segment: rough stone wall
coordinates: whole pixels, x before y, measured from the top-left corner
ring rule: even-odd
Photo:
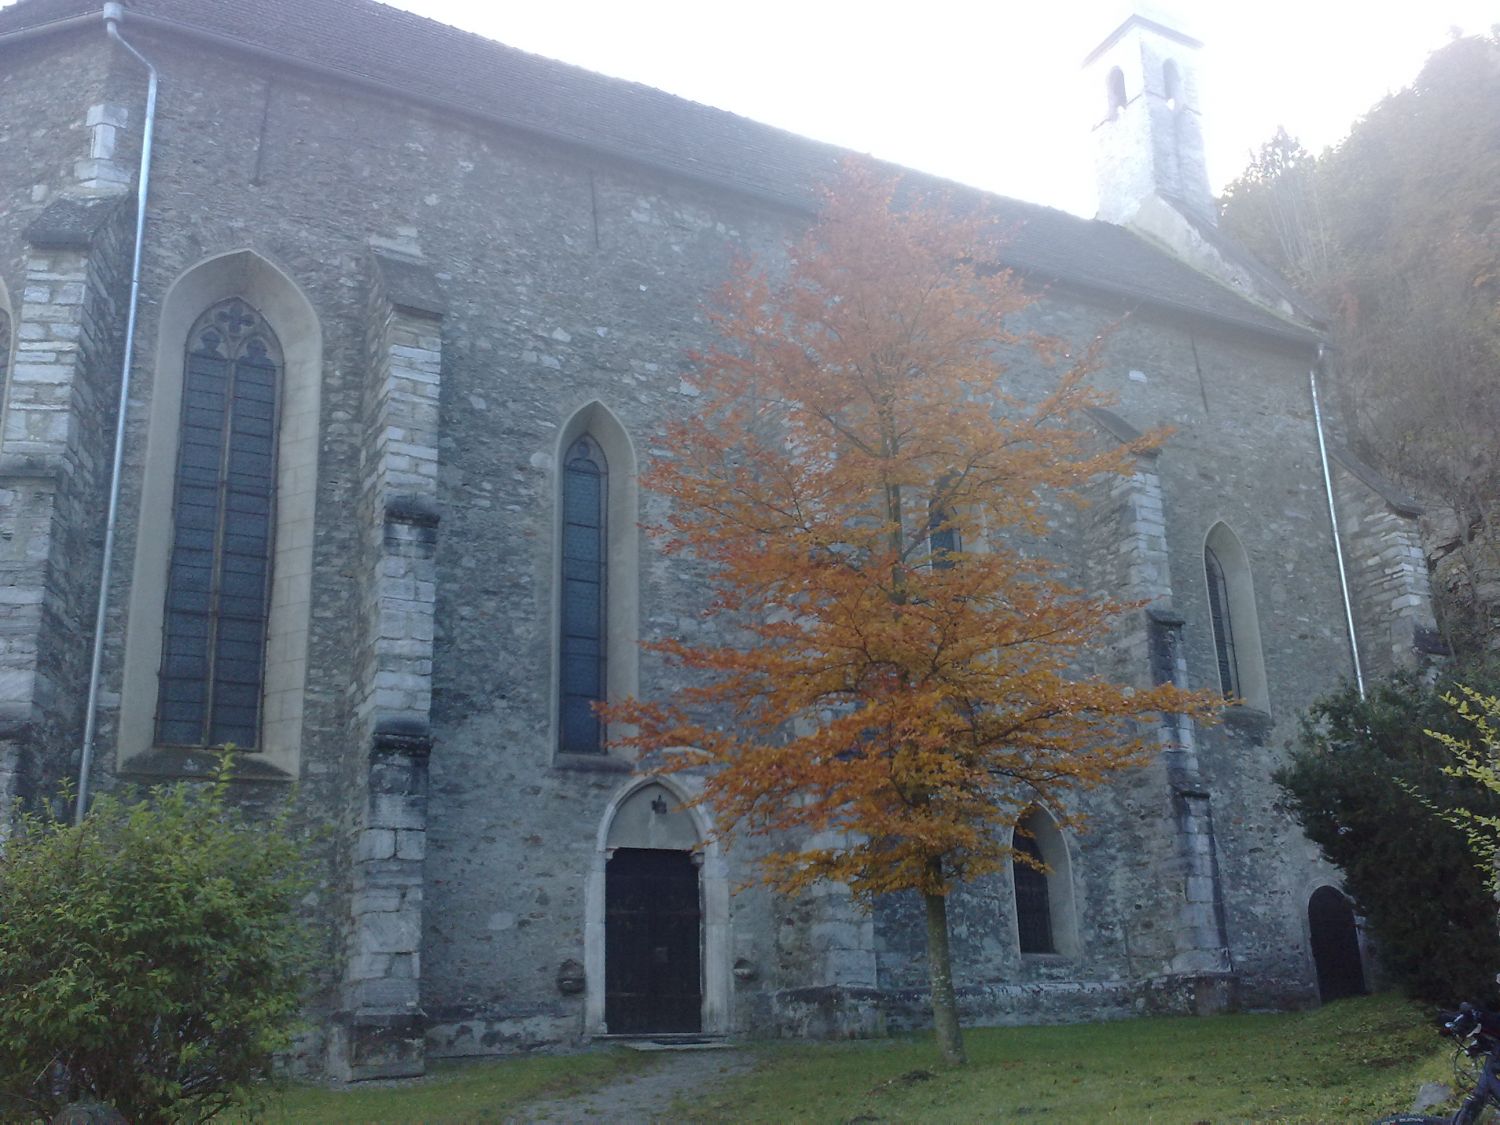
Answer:
[[[1367,682],[1419,665],[1423,652],[1433,652],[1437,629],[1430,581],[1417,510],[1377,479],[1373,488],[1370,470],[1345,453],[1330,461],[1363,674]]]
[[[433,1054],[476,1054],[582,1040],[601,982],[573,991],[574,966],[588,964],[609,813],[632,782],[628,764],[612,757],[562,763],[554,759],[556,461],[562,427],[593,402],[619,420],[641,466],[656,457],[663,418],[696,408],[685,354],[712,341],[704,306],[739,253],[776,257],[806,217],[652,174],[142,32],[137,38],[164,73],[134,408],[129,419],[120,560],[132,558],[155,355],[183,341],[160,338],[156,308],[173,282],[205,257],[248,248],[283,271],[317,310],[323,359],[311,629],[299,800],[304,821],[331,829],[308,845],[324,877],[311,909],[328,924],[316,1015],[339,1014],[331,1051],[352,1074],[411,1072],[420,1066],[419,1020]],[[1016,945],[1009,878],[978,880],[953,903],[954,944],[967,1013],[994,1022],[1201,1007],[1206,979],[1229,969],[1251,1003],[1308,999],[1312,980],[1302,929],[1308,892],[1333,877],[1275,808],[1269,777],[1303,707],[1348,666],[1331,542],[1305,388],[1306,354],[1139,310],[1113,330],[1098,377],[1131,427],[1175,426],[1157,457],[1081,513],[1063,508],[1049,550],[1079,583],[1151,602],[1160,620],[1135,610],[1085,670],[1151,682],[1154,628],[1176,637],[1169,674],[1193,688],[1217,685],[1201,551],[1215,520],[1231,524],[1251,558],[1271,711],[1195,732],[1164,730],[1161,760],[1077,801],[1090,831],[1069,835],[1078,936],[1075,955],[1021,956]],[[790,904],[754,887],[729,899],[727,957],[736,968],[720,1032],[848,1032],[921,1021],[921,931],[908,904],[887,903],[865,918],[834,892]],[[135,143],[141,84],[119,68],[60,108],[28,91],[16,111],[57,117],[66,146],[24,132],[24,152],[0,147],[0,193],[44,167],[63,185],[78,160],[122,159]],[[664,560],[644,536],[619,571],[639,574],[639,634],[647,641],[703,629],[701,573]],[[1084,344],[1130,310],[1055,285],[1024,325]],[[22,229],[0,212],[0,264],[12,294],[25,289]],[[393,292],[390,262],[418,264],[443,302],[424,305]],[[671,694],[677,675],[642,653],[638,679],[648,692]],[[124,619],[111,617],[105,687],[119,692]],[[735,848],[714,878],[747,882],[754,848]],[[1012,373],[1019,391],[1040,388],[1048,372],[1023,360]],[[108,294],[115,283],[73,262],[86,291]],[[0,137],[23,137],[7,101],[0,101]],[[649,524],[663,515],[660,499],[642,495],[639,516]],[[129,566],[112,574],[114,604],[124,605]],[[107,696],[100,744],[111,746],[114,701]]]
[[[78,696],[80,645],[91,627],[98,568],[99,460],[106,457],[96,438],[113,421],[112,376],[104,370],[112,365],[120,231],[101,210],[89,226],[74,225],[60,246],[34,247],[31,228],[49,207],[84,196],[75,174],[77,160],[87,147],[87,108],[105,99],[109,52],[79,36],[68,36],[51,45],[36,44],[9,51],[0,78],[0,276],[11,298],[13,362],[5,386],[5,416],[0,425],[0,745],[0,823],[7,819],[10,796],[33,797],[53,791],[76,757],[81,718]],[[50,80],[61,72],[70,76],[66,84]]]

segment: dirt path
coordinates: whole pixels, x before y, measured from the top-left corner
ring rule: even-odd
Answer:
[[[754,1066],[751,1054],[731,1049],[662,1051],[657,1066],[617,1079],[591,1093],[532,1103],[507,1119],[508,1125],[566,1125],[595,1122],[617,1125],[660,1125],[675,1120],[668,1115],[674,1098],[682,1093],[696,1095],[728,1077],[749,1071]]]

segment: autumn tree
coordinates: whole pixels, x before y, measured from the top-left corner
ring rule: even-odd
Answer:
[[[1098,448],[1079,412],[1102,398],[1087,382],[1093,355],[1070,358],[1063,345],[1006,327],[1029,302],[1016,279],[997,267],[1001,242],[994,224],[901,192],[872,167],[850,166],[782,270],[737,269],[716,319],[723,346],[696,359],[697,412],[669,426],[662,454],[642,480],[671,501],[668,521],[655,529],[668,553],[700,561],[712,578],[711,633],[650,646],[690,675],[670,700],[634,701],[611,709],[610,720],[634,728],[622,741],[649,752],[678,748],[667,768],[704,768],[705,795],[729,830],[767,839],[763,871],[771,885],[792,894],[825,879],[846,885],[858,898],[915,891],[925,907],[933,1018],[943,1058],[964,1061],[948,944],[947,897],[962,882],[1030,857],[1004,842],[1027,804],[1057,804],[1068,790],[1093,786],[1151,752],[1159,710],[1195,706],[1172,687],[1129,689],[1088,674],[1087,646],[1101,643],[1121,605],[1069,586],[1043,544],[1056,503],[1081,503],[1081,489],[1101,476],[1126,472],[1139,448]],[[1006,354],[1047,372],[1047,388],[1030,396],[1007,374]]]

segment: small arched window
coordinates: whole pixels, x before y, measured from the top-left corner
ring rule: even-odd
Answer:
[[[1126,96],[1124,76],[1119,66],[1111,69],[1106,78],[1107,110],[1107,119],[1113,121],[1125,106],[1127,101]]]
[[[1175,110],[1181,105],[1182,94],[1180,71],[1174,60],[1168,59],[1163,64],[1162,73],[1164,94],[1168,107]]]
[[[257,747],[259,742],[273,542],[278,397],[282,363],[280,343],[259,313],[244,301],[234,297],[211,308],[194,324],[188,338],[177,460],[157,713],[156,741],[163,745]]]
[[[1021,954],[1075,954],[1077,945],[1070,864],[1066,844],[1055,822],[1045,810],[1035,805],[1029,807],[1017,821],[1012,840],[1013,855],[1011,867],[1018,945]]]
[[[571,444],[565,456],[562,477],[561,605],[559,750],[566,753],[601,753],[604,748],[604,727],[593,707],[606,699],[607,659],[608,467],[598,442],[587,432]]]
[[[1241,701],[1255,709],[1269,711],[1267,684],[1262,654],[1258,620],[1248,558],[1237,536],[1222,522],[1211,528],[1204,545],[1204,567],[1215,662],[1220,689],[1226,699]]]

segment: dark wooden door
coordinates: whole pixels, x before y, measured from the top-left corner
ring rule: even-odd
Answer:
[[[696,1033],[701,1031],[700,933],[701,925],[698,869],[690,853],[682,851],[619,848],[609,860],[606,871],[606,1025],[611,1034]]]
[[[1354,916],[1348,899],[1335,888],[1326,885],[1314,892],[1309,903],[1309,927],[1320,998],[1324,1002],[1351,996],[1363,995],[1367,990],[1361,959]]]

